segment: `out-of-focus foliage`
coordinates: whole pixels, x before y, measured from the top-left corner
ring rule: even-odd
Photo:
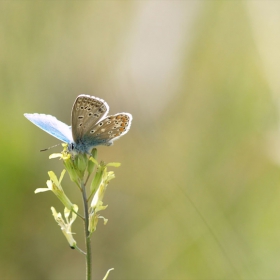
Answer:
[[[56,140],[34,126],[23,117],[23,113],[45,113],[54,115],[63,122],[70,123],[71,107],[77,94],[89,94],[105,99],[110,106],[110,113],[129,112],[134,116],[131,131],[112,146],[98,148],[99,160],[122,162],[122,167],[116,170],[116,178],[110,185],[104,202],[110,205],[106,210],[107,226],[100,225],[93,238],[93,272],[96,279],[101,279],[108,267],[115,267],[108,279],[279,279],[280,237],[280,160],[279,113],[280,17],[278,1],[114,1],[0,1],[0,98],[1,102],[0,171],[1,191],[0,202],[0,279],[84,279],[84,258],[77,252],[69,249],[51,214],[51,205],[61,213],[64,209],[50,192],[36,197],[33,190],[46,185],[47,171],[54,170],[58,175],[63,168],[62,163],[47,158],[53,151],[39,153],[40,149],[56,144]],[[69,179],[63,185],[74,201],[80,195]],[[79,247],[83,246],[78,221],[73,228]]]

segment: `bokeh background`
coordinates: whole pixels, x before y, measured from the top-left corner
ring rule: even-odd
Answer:
[[[121,1],[0,1],[0,98],[1,102],[0,169],[1,194],[0,201],[0,279],[20,279],[84,279],[85,264],[83,256],[68,247],[66,240],[51,215],[50,207],[54,205],[59,212],[64,209],[53,193],[33,194],[36,188],[45,186],[47,171],[52,170],[59,174],[64,166],[57,160],[48,160],[49,154],[60,151],[59,147],[43,153],[38,150],[57,144],[57,140],[36,127],[23,117],[23,113],[48,113],[69,124],[72,104],[78,94],[88,94],[107,100],[111,113],[130,112],[134,118],[130,132],[111,147],[99,147],[99,160],[122,162],[106,194],[105,201],[109,206],[103,215],[110,220],[105,227],[101,222],[93,238],[93,267],[94,279],[102,279],[108,268],[115,267],[108,279],[130,280],[235,279],[280,279],[280,136],[279,132],[280,88],[280,1]],[[81,205],[80,194],[67,177],[63,185],[71,200]],[[76,221],[73,228],[80,247],[84,248],[82,224]]]

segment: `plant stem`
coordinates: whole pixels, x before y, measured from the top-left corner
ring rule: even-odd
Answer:
[[[77,212],[72,209],[71,211],[74,213],[83,220],[85,220],[84,217]]]
[[[86,191],[86,186],[84,182],[81,182],[82,192],[84,208],[84,227],[85,233],[86,251],[86,280],[91,280],[91,246],[90,233],[88,229],[89,224],[89,220],[88,205]]]

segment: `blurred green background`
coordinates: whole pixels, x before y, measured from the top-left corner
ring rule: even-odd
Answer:
[[[113,146],[98,148],[99,158],[109,162],[122,162],[121,168],[115,169],[116,178],[110,185],[104,201],[110,207],[102,214],[110,220],[105,227],[101,222],[93,238],[93,267],[94,279],[102,279],[108,268],[115,267],[109,279],[129,280],[186,279],[280,279],[280,136],[279,132],[280,54],[280,1],[109,1],[0,1],[0,98],[1,102],[0,171],[1,192],[0,201],[0,279],[84,279],[84,257],[71,249],[51,215],[50,207],[54,205],[59,212],[64,209],[53,193],[33,194],[36,188],[45,186],[47,171],[52,170],[59,174],[63,168],[60,161],[47,159],[50,153],[61,151],[59,147],[43,153],[38,151],[59,142],[36,127],[23,117],[23,113],[48,113],[69,124],[72,105],[78,94],[89,94],[105,99],[110,106],[110,113],[129,112],[134,116],[131,131]],[[72,201],[81,205],[80,194],[67,177],[63,184]],[[83,248],[82,223],[76,222],[73,229],[79,245]]]

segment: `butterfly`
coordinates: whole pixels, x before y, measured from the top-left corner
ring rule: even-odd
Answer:
[[[68,144],[68,150],[71,154],[84,153],[89,154],[93,147],[100,145],[110,146],[116,140],[127,133],[130,128],[132,120],[132,115],[128,113],[119,113],[114,115],[108,116],[109,108],[108,104],[103,99],[87,95],[79,95],[74,102],[72,109],[72,126],[69,126],[53,116],[44,114],[24,114],[25,117],[34,124],[46,132],[60,140]]]

